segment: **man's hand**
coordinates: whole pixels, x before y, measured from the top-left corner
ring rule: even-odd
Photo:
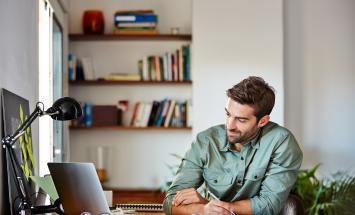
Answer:
[[[235,215],[231,206],[231,203],[221,201],[217,200],[211,200],[209,203],[204,206],[204,209],[203,214],[206,215]]]
[[[187,188],[189,189],[185,189],[178,191],[173,199],[172,204],[174,206],[184,205],[196,203],[200,203],[205,204],[209,202],[201,196],[194,188]]]

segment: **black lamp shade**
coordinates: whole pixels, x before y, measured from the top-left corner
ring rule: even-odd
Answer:
[[[54,103],[51,108],[49,108],[46,112],[46,113],[50,113],[52,119],[57,120],[63,121],[76,119],[82,116],[82,110],[81,106],[75,99],[68,97],[63,97],[54,102]]]

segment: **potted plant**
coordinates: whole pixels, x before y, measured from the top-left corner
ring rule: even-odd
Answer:
[[[355,214],[355,176],[349,174],[345,172],[338,172],[329,177],[322,180],[318,179],[315,174],[320,165],[319,164],[311,169],[307,170],[299,170],[298,178],[291,192],[292,193],[298,195],[302,200],[307,214],[311,215],[344,214]]]

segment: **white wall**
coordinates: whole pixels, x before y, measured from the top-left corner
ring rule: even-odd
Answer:
[[[193,33],[192,74],[194,82],[193,89],[194,123],[194,134],[215,124],[224,123],[225,117],[224,106],[225,108],[226,96],[225,91],[243,79],[251,75],[261,76],[276,89],[276,104],[272,114],[272,120],[280,124],[284,122],[284,110],[283,61],[282,0],[273,1],[273,3],[254,0],[247,1],[239,0],[226,0],[217,2],[212,0],[195,0],[193,3]]]
[[[332,0],[315,0],[311,1],[303,0],[297,1],[285,0],[285,90],[285,106],[286,110],[285,114],[286,124],[296,135],[303,148],[304,154],[304,167],[309,167],[322,162],[321,173],[327,175],[338,170],[355,170],[355,161],[354,157],[355,147],[354,141],[355,137],[354,127],[355,115],[355,44],[354,40],[355,36],[355,1],[351,0],[336,1]]]
[[[1,28],[0,39],[0,88],[5,88],[29,100],[30,102],[30,111],[32,110],[38,98],[37,94],[38,76],[38,38],[37,18],[38,10],[37,1],[17,0],[0,0],[0,24]],[[38,122],[34,122],[32,125],[32,134],[35,158],[38,158]],[[3,187],[2,187],[4,178],[0,176],[0,214],[4,214],[5,206],[3,202],[6,194],[3,193]],[[2,153],[0,153],[0,163],[2,166]],[[38,171],[36,168],[36,174]]]

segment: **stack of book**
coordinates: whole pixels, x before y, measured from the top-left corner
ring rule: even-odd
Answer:
[[[93,59],[90,57],[85,57],[79,58],[72,53],[68,53],[68,80],[71,81],[90,80],[94,80],[95,78],[95,74],[94,70]]]
[[[139,74],[123,73],[111,73],[104,77],[105,80],[112,81],[139,81],[141,80],[141,76]]]
[[[138,61],[138,69],[140,74],[143,81],[191,81],[190,72],[190,45],[185,45],[172,52],[168,52],[161,56],[147,56],[142,59]]]
[[[190,127],[192,123],[190,113],[191,103],[187,101],[183,102],[180,102],[173,99],[165,99],[161,101],[145,102],[137,102],[134,107],[131,119],[130,125],[137,127],[148,127],[152,126],[163,127]]]
[[[156,34],[158,33],[157,28],[157,15],[151,10],[131,10],[127,11],[117,11],[114,18],[115,22],[115,28],[114,33],[119,34],[129,35],[142,34]]]

